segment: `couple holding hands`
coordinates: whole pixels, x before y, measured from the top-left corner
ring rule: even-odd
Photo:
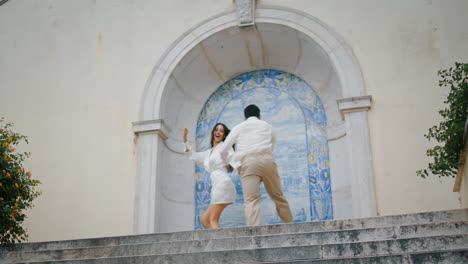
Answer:
[[[271,125],[261,119],[260,110],[256,105],[249,105],[244,110],[245,120],[236,126],[230,131],[225,124],[219,123],[214,126],[211,135],[211,148],[204,152],[193,152],[187,142],[188,129],[184,128],[183,138],[185,145],[185,150],[191,159],[204,165],[206,171],[210,172],[212,185],[211,194],[211,203],[201,218],[201,224],[205,229],[219,228],[219,218],[224,209],[235,201],[236,193],[235,187],[227,173],[234,168],[238,170],[241,180],[243,191],[245,217],[248,226],[260,225],[260,183],[263,182],[267,192],[274,202],[279,216],[285,224],[293,221],[289,205],[281,189],[281,183],[275,161],[273,157],[273,150],[275,143],[275,136]]]

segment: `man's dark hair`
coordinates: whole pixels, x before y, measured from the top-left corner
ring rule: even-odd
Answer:
[[[260,117],[260,110],[256,105],[252,104],[248,106],[244,109],[244,114],[245,118],[248,118],[254,116],[258,118]]]

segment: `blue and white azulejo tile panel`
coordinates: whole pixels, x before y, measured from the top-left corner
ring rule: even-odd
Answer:
[[[326,131],[327,119],[322,102],[314,90],[303,80],[292,74],[277,70],[268,69],[249,72],[239,75],[220,86],[207,100],[199,116],[196,133],[196,143],[197,151],[202,151],[210,148],[210,134],[214,125],[219,122],[226,124],[230,129],[244,120],[243,111],[248,104],[255,104],[260,108],[262,119],[273,125],[276,132],[277,142],[274,153],[281,179],[283,191],[290,204],[295,222],[301,222],[333,219],[333,214],[328,145]],[[201,167],[197,165],[195,169],[198,176],[195,188],[195,229],[201,229],[200,218],[210,203],[210,175]],[[220,223],[221,227],[245,226],[241,181],[238,174],[235,170],[230,176],[237,189],[237,196],[236,203],[227,207],[221,216]],[[281,222],[276,212],[274,204],[262,186],[261,211],[261,224],[275,224]]]

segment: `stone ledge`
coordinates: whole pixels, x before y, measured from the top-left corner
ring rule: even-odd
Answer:
[[[337,99],[338,107],[338,108],[344,120],[344,114],[346,113],[362,111],[366,111],[370,109],[371,107],[372,97],[369,95],[365,96],[362,96],[352,97]]]
[[[133,128],[133,130],[136,135],[152,133],[158,134],[162,139],[166,140],[168,138],[168,134],[172,131],[163,119],[157,119],[155,120],[148,120],[142,121],[132,122]]]

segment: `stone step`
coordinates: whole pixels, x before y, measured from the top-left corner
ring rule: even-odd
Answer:
[[[236,263],[262,262],[271,263],[293,263],[304,260],[304,261],[319,260],[335,261],[346,258],[347,262],[336,262],[339,263],[354,263],[347,260],[359,259],[356,261],[360,261],[381,256],[388,256],[401,255],[400,260],[410,255],[421,261],[415,263],[423,263],[434,259],[438,259],[457,256],[463,260],[466,259],[468,240],[468,235],[454,235],[451,236],[399,239],[365,242],[301,246],[251,249],[245,250],[233,250],[175,254],[156,255],[109,257],[103,256],[100,258],[76,259],[53,261],[42,261],[20,262],[23,263],[52,263],[73,264],[77,263],[92,264],[115,264],[126,263],[130,264],[163,263],[191,263],[216,264],[221,263],[225,264]],[[398,261],[398,257],[390,257],[388,262],[374,262],[377,263],[396,263],[390,261]],[[435,251],[444,251],[447,256],[434,254]],[[370,263],[368,262],[355,262],[358,263]]]
[[[243,227],[212,230],[187,231],[167,233],[160,233],[144,235],[139,235],[85,239],[34,243],[26,243],[0,246],[0,253],[16,251],[30,251],[81,248],[89,247],[110,246],[134,244],[152,243],[172,241],[203,240],[252,236],[256,236],[280,234],[306,233],[324,231],[331,231],[388,227],[408,225],[446,222],[453,221],[468,221],[468,209],[431,212],[412,214],[356,219],[336,220],[289,224],[272,225],[252,227]]]
[[[312,261],[326,263],[352,263],[345,260],[367,263],[371,261],[377,263],[391,263],[406,260],[410,262],[418,257],[427,259],[440,257],[448,261],[465,258],[468,247],[468,209],[368,218],[262,226],[178,232],[143,235],[33,243],[0,246],[0,263],[212,263],[269,262],[276,263],[285,262]]]
[[[96,258],[102,256],[112,257],[125,256],[134,256],[152,254],[169,254],[232,250],[293,246],[314,245],[374,241],[395,239],[400,238],[409,238],[447,235],[468,234],[468,222],[447,222],[445,223],[439,223],[378,228],[358,229],[331,231],[322,231],[307,233],[297,233],[273,235],[250,236],[200,240],[192,240],[168,242],[146,243],[141,243],[121,245],[52,250],[24,251],[13,251],[8,254],[4,254],[3,259],[8,259],[12,261],[51,260],[86,258]]]
[[[451,251],[438,251],[419,253],[412,253],[393,255],[383,255],[371,257],[358,257],[340,258],[318,259],[301,259],[289,261],[261,262],[251,262],[257,264],[371,264],[369,263],[378,264],[424,264],[445,263],[449,264],[462,263],[468,263],[468,250],[455,250]]]

